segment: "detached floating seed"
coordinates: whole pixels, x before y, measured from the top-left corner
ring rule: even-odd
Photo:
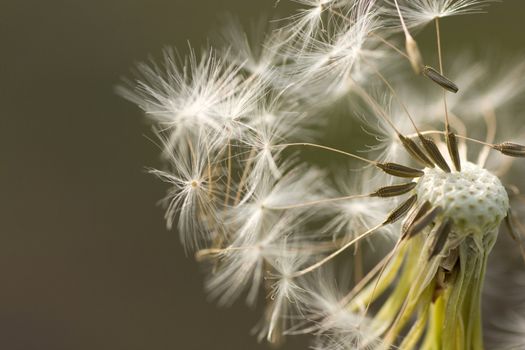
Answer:
[[[451,92],[456,93],[460,90],[459,89],[457,85],[453,82],[444,76],[433,68],[429,66],[425,66],[423,69],[423,75],[425,76],[445,89]]]
[[[502,142],[504,143],[497,144],[492,146],[492,148],[499,151],[505,155],[515,157],[525,157],[525,146],[518,144],[510,142]]]

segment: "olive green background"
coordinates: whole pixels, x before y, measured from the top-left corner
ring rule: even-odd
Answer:
[[[136,62],[158,54],[166,44],[186,50],[188,40],[198,46],[204,44],[218,14],[228,11],[240,16],[244,22],[274,10],[274,1],[266,0],[45,0],[11,1],[1,0],[0,5],[0,199],[0,349],[13,350],[88,350],[152,349],[225,350],[268,349],[266,344],[258,344],[249,332],[261,315],[239,303],[228,309],[222,309],[208,301],[203,290],[203,276],[197,263],[183,253],[176,232],[166,232],[162,212],[155,202],[163,196],[164,186],[144,171],[144,166],[158,166],[158,149],[144,136],[151,135],[140,110],[114,94],[114,87]],[[472,45],[479,53],[488,50],[504,55],[525,51],[525,0],[508,0],[491,6],[490,15],[467,16],[443,21],[443,41],[448,52]],[[299,342],[286,344],[286,349],[307,347]],[[278,8],[285,12],[290,5],[283,0]]]

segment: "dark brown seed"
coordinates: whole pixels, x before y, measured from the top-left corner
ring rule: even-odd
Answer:
[[[429,155],[436,165],[444,171],[448,173],[451,171],[447,163],[443,157],[435,143],[430,139],[420,134],[419,133],[419,137],[423,145],[423,146]]]
[[[414,194],[414,195],[409,198],[400,205],[390,213],[386,220],[382,224],[385,225],[391,224],[395,222],[404,216],[410,209],[413,206],[417,199],[417,195]]]
[[[496,145],[493,145],[492,148],[495,149],[508,156],[517,157],[525,157],[525,146],[519,144],[508,142],[504,142]]]
[[[419,177],[424,175],[423,171],[394,163],[378,163],[375,165],[386,173],[397,177],[408,178],[414,178]]]
[[[370,195],[373,197],[392,197],[401,195],[406,193],[412,190],[417,184],[416,182],[411,182],[403,184],[382,187],[372,194]]]
[[[436,207],[434,208],[423,215],[412,224],[407,231],[407,237],[410,238],[416,235],[422,231],[425,228],[432,223],[437,216],[442,211],[441,207]]]
[[[405,237],[408,230],[415,221],[416,221],[427,212],[431,209],[431,205],[429,201],[426,201],[418,207],[413,208],[404,221],[402,225],[401,233],[402,231],[401,237],[403,238]]]
[[[446,242],[451,231],[452,225],[452,220],[448,219],[443,221],[437,229],[434,234],[434,240],[432,244],[431,253],[429,257],[429,260],[441,252]]]
[[[459,172],[461,171],[461,163],[459,155],[459,151],[458,146],[457,139],[454,133],[449,131],[446,136],[446,141],[449,154],[452,160],[456,170]]]
[[[413,140],[398,133],[398,136],[404,147],[407,152],[417,161],[423,165],[430,168],[434,168],[434,164],[432,162],[419,147]]]
[[[457,93],[459,89],[457,85],[433,68],[429,66],[425,66],[423,69],[423,75],[424,75],[431,80],[450,92]]]

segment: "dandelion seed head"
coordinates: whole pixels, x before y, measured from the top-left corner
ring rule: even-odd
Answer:
[[[425,175],[419,179],[416,189],[419,200],[423,203],[428,200],[433,207],[442,207],[445,216],[451,218],[454,222],[454,229],[461,234],[475,233],[480,234],[493,231],[498,228],[501,222],[506,215],[509,208],[509,201],[507,193],[499,178],[479,166],[465,161],[461,172],[446,173],[438,169],[425,169]]]
[[[254,307],[262,294],[266,297],[264,317],[258,329],[259,338],[276,344],[284,334],[309,333],[315,338],[313,349],[322,350],[434,348],[437,342],[442,348],[482,348],[480,302],[486,264],[503,220],[513,232],[509,200],[520,196],[507,191],[499,178],[513,161],[489,159],[489,153],[523,158],[525,147],[516,143],[515,125],[507,126],[510,140],[501,142],[495,119],[506,118],[525,89],[523,62],[514,62],[496,79],[489,78],[493,70],[471,57],[442,60],[438,18],[483,11],[490,0],[292,0],[304,7],[286,20],[284,27],[260,26],[249,36],[233,18],[221,34],[223,50],[207,49],[198,58],[194,51],[182,60],[173,50],[166,50],[162,64],[141,64],[134,87],[119,89],[124,96],[140,106],[159,133],[166,169],[150,171],[169,185],[165,200],[167,228],[176,227],[187,250],[198,248],[197,259],[210,261],[210,273],[205,286],[211,298],[226,306],[241,298]],[[361,145],[358,150],[337,150],[318,141],[319,133],[336,112],[335,103],[349,105],[348,119],[359,115],[368,135],[377,138],[377,146]],[[408,56],[395,41],[400,21],[405,19],[404,36],[411,39],[412,29],[436,20],[440,70],[427,67],[415,44],[406,46]],[[339,165],[333,174],[310,165],[305,148],[347,156],[355,162],[351,171]],[[407,66],[425,65],[424,73],[445,88],[461,87],[457,94],[441,94],[440,88],[401,70],[398,60]],[[390,254],[378,260],[363,242],[374,243],[376,238],[397,238]],[[470,141],[482,148],[476,164],[467,161],[467,145]],[[516,337],[509,337],[508,343],[523,345],[523,322],[516,318]],[[343,133],[357,143],[362,139],[352,130]],[[485,164],[497,166],[493,174]],[[478,128],[482,117],[487,128]],[[416,79],[422,84],[411,88]]]

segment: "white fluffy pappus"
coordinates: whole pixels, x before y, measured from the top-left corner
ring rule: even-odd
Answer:
[[[256,77],[264,81],[270,85],[279,79],[275,66],[282,64],[282,59],[278,54],[279,48],[282,44],[284,33],[265,18],[261,18],[251,26],[249,31],[245,31],[239,19],[231,15],[227,15],[222,18],[224,23],[219,34],[219,41],[225,44],[224,55],[227,60],[238,65],[251,77]]]
[[[142,63],[138,65],[135,81],[126,83],[131,87],[119,87],[118,91],[124,97],[140,106],[149,118],[157,124],[170,135],[169,140],[171,145],[179,144],[189,137],[193,137],[203,130],[210,135],[223,135],[225,129],[231,129],[231,123],[236,120],[256,109],[259,98],[265,91],[261,81],[257,79],[245,80],[240,73],[242,66],[235,63],[228,63],[212,49],[204,51],[199,59],[192,49],[186,59],[181,59],[173,49],[168,48],[164,51],[162,65],[154,63]]]
[[[218,190],[214,186],[214,181],[211,169],[215,159],[210,159],[210,155],[206,145],[200,139],[194,140],[188,138],[186,143],[182,143],[176,148],[171,148],[170,152],[166,152],[168,169],[163,171],[154,169],[149,171],[171,186],[168,190],[163,202],[166,207],[165,217],[168,229],[171,229],[175,222],[183,245],[187,251],[203,246],[211,237],[211,232],[220,222],[217,216],[218,211],[214,197]],[[164,142],[164,148],[168,147]]]
[[[317,209],[313,206],[304,206],[297,208],[289,208],[290,206],[315,200],[319,198],[320,189],[323,183],[321,179],[324,173],[318,169],[299,165],[287,170],[283,177],[276,179],[268,174],[259,179],[252,185],[252,189],[246,193],[240,204],[230,210],[228,224],[236,229],[236,237],[250,236],[256,239],[260,236],[260,231],[266,230],[273,225],[274,220],[285,212],[290,224],[298,222],[315,214]]]
[[[300,284],[301,279],[293,276],[312,259],[307,249],[300,250],[301,246],[297,245],[294,252],[294,246],[286,240],[281,244],[281,250],[280,254],[267,261],[272,266],[272,272],[268,274],[267,279],[270,286],[270,295],[271,304],[267,311],[267,315],[266,326],[262,327],[259,333],[259,337],[266,337],[270,342],[278,343],[283,334],[296,322],[302,318],[302,310],[304,307],[305,296],[308,292]]]
[[[352,7],[355,4],[353,0],[348,1],[334,0],[291,0],[294,2],[299,4],[303,7],[297,11],[294,15],[290,16],[285,19],[287,23],[281,29],[288,35],[283,42],[304,46],[308,45],[309,41],[316,36],[319,31],[324,29],[324,16],[334,7],[340,7],[341,4]]]
[[[308,298],[305,302],[305,310],[306,318],[312,321],[313,327],[306,328],[306,332],[314,332],[317,336],[312,348],[316,350],[362,350],[381,349],[381,339],[375,335],[371,326],[371,319],[358,311],[354,312],[348,309],[343,302],[345,295],[349,290],[348,276],[350,272],[344,269],[336,273],[334,267],[325,267],[310,276],[309,283],[303,287],[309,291]]]
[[[366,198],[355,198],[330,202],[326,204],[325,212],[329,218],[321,230],[334,239],[341,239],[345,242],[350,241],[369,229],[384,221],[390,211],[395,205],[395,201],[387,198],[368,197]],[[365,169],[360,171],[350,171],[344,172],[345,176],[335,177],[333,189],[326,196],[334,198],[346,196],[372,193],[384,184],[384,181],[380,181],[374,180],[374,174],[370,171]],[[392,226],[387,226],[378,231],[385,235],[390,236],[393,232]]]
[[[270,173],[277,179],[283,175],[279,165],[281,154],[284,150],[285,146],[280,146],[289,142],[298,141],[311,141],[318,133],[315,128],[322,125],[322,121],[313,117],[313,115],[302,111],[298,103],[293,100],[283,99],[282,96],[267,96],[267,103],[261,103],[258,110],[248,116],[244,122],[245,131],[240,141],[250,151],[246,151],[250,156],[248,160],[251,164],[253,168],[250,174],[250,181],[259,179],[263,174]]]
[[[226,248],[221,251],[217,257],[219,263],[209,277],[206,286],[211,298],[217,299],[220,305],[230,305],[247,290],[246,301],[249,305],[254,305],[263,285],[265,276],[269,267],[273,265],[278,258],[281,262],[294,260],[301,245],[300,240],[289,244],[296,252],[283,249],[289,236],[302,231],[302,223],[295,221],[290,221],[288,215],[280,215],[272,218],[272,222],[268,222],[264,230],[259,230],[257,235],[234,236],[232,241]]]
[[[301,45],[297,44],[289,45],[282,50],[282,54],[289,62],[283,69],[283,74],[289,80],[288,84],[295,93],[304,98],[324,96],[330,98],[326,101],[343,96],[351,89],[353,85],[364,80],[373,66],[378,64],[384,56],[384,51],[378,48],[377,39],[370,35],[379,25],[374,1],[361,1],[356,3],[351,12],[338,12],[339,16],[334,15],[329,27],[321,32],[315,37],[308,38],[308,44]]]
[[[413,27],[422,26],[438,18],[479,13],[483,13],[485,9],[491,2],[495,2],[495,0],[397,0],[405,22],[408,27]],[[387,0],[391,8],[384,12],[393,15],[392,22],[400,26],[399,18],[395,9],[395,4],[394,0]]]

